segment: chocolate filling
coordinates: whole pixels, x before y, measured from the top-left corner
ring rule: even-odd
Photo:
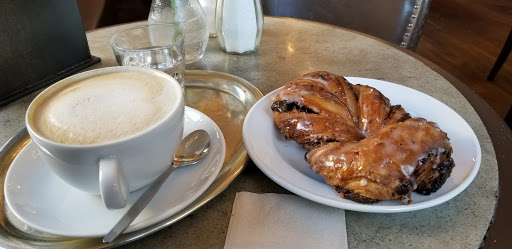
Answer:
[[[273,103],[271,106],[272,111],[275,111],[281,113],[290,112],[294,111],[314,114],[318,114],[318,113],[307,107],[303,106],[296,102],[285,100],[281,100]]]

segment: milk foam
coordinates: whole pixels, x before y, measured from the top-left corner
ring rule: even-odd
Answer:
[[[173,108],[173,95],[182,93],[173,92],[167,80],[161,77],[140,72],[120,72],[94,76],[71,84],[46,97],[34,111],[34,126],[38,133],[50,140],[67,144],[97,144],[121,139],[138,133],[150,127],[164,118]]]

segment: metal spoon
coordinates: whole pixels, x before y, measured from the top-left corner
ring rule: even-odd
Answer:
[[[174,159],[169,168],[163,172],[135,202],[127,212],[106,235],[103,239],[103,243],[110,243],[120,235],[133,221],[147,205],[158,191],[168,177],[176,168],[196,163],[206,156],[210,147],[210,141],[208,133],[204,130],[196,130],[188,135],[182,140],[178,149],[175,154]]]

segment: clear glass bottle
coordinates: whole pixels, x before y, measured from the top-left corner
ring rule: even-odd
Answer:
[[[261,39],[263,24],[263,18],[261,4],[260,0],[218,0],[216,11],[216,23],[218,36],[220,44],[223,50],[228,53],[239,54],[249,53],[258,49]]]
[[[198,61],[203,57],[208,41],[209,36],[208,32],[206,16],[202,8],[197,0],[153,0],[148,18],[148,24],[165,23],[173,23],[178,25],[184,33],[184,39],[186,62],[188,64]]]
[[[214,38],[218,36],[217,35],[215,15],[217,0],[199,0],[199,2],[205,13],[207,20],[208,29],[210,38]]]

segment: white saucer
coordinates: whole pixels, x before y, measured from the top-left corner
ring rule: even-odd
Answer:
[[[441,129],[447,133],[454,151],[452,156],[456,164],[451,175],[443,186],[437,192],[427,196],[413,193],[413,203],[406,205],[399,201],[385,201],[374,204],[362,204],[341,198],[333,188],[327,184],[321,176],[314,173],[304,159],[306,150],[295,142],[285,140],[284,135],[277,127],[274,122],[274,118],[270,108],[273,98],[281,88],[268,94],[257,102],[248,113],[244,122],[243,131],[244,143],[253,162],[270,178],[281,186],[298,195],[316,202],[335,207],[362,212],[388,213],[412,211],[431,207],[442,203],[454,197],[465,189],[472,181],[479,170],[481,159],[481,151],[479,142],[474,132],[462,117],[441,102],[423,93],[404,86],[379,80],[351,77],[346,77],[351,83],[369,85],[375,87],[390,99],[391,104],[401,104],[412,116],[421,117],[437,123]]]
[[[100,237],[105,235],[116,223],[146,188],[130,193],[127,207],[117,210],[108,210],[104,205],[100,196],[90,195],[73,188],[56,176],[42,161],[33,143],[29,142],[20,152],[14,160],[7,173],[5,181],[5,199],[15,216],[29,227],[52,235],[74,237]],[[224,137],[218,126],[207,115],[186,106],[184,136],[197,129],[204,129],[209,133],[211,142],[210,152],[202,161],[195,165],[177,169],[167,180],[153,199],[125,232],[130,232],[141,229],[154,224],[167,218],[183,209],[201,195],[210,185],[221,170],[224,160],[226,148]]]

